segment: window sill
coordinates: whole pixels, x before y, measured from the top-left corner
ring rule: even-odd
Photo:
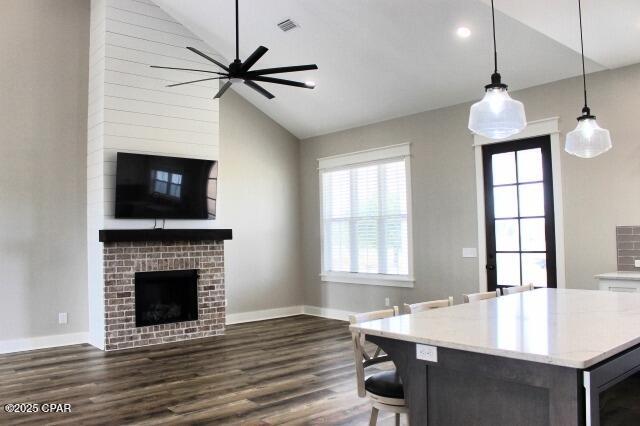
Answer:
[[[320,276],[322,282],[345,283],[352,284],[369,285],[384,286],[410,288],[413,288],[415,280],[413,277],[401,275],[371,274],[354,273],[322,273]]]

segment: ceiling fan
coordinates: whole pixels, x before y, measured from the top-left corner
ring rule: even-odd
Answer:
[[[260,45],[244,62],[239,59],[238,0],[235,0],[236,36],[236,58],[228,67],[208,55],[193,47],[185,47],[189,50],[199,55],[221,68],[224,72],[185,68],[181,68],[157,66],[152,65],[151,68],[156,68],[200,72],[219,75],[217,77],[205,78],[196,80],[168,85],[167,87],[172,87],[205,81],[214,80],[227,80],[214,97],[214,99],[220,98],[233,83],[243,83],[269,99],[275,98],[274,95],[255,82],[271,83],[310,89],[314,88],[315,84],[270,77],[264,75],[313,70],[319,69],[316,64],[270,68],[265,69],[251,70],[252,66],[269,50],[265,47]]]

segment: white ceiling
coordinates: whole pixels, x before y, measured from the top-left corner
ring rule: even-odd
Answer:
[[[615,68],[640,62],[640,0],[582,0],[585,55],[608,68]],[[570,48],[580,51],[579,17],[578,13],[577,0],[538,0],[534,1],[512,0],[496,0],[495,5],[500,11]],[[489,5],[492,0],[481,0]]]
[[[316,63],[320,68],[316,71],[286,74],[285,78],[317,81],[317,88],[311,90],[268,84],[263,85],[277,97],[270,101],[243,85],[233,86],[238,93],[301,139],[353,127],[472,100],[480,97],[492,71],[491,13],[487,0],[240,0],[240,58],[248,56],[260,44],[271,49],[258,63],[259,68]],[[576,0],[498,0],[496,14],[500,73],[511,89],[521,89],[577,75],[580,71]],[[640,62],[640,0],[583,0],[586,51],[588,72]],[[158,5],[227,58],[234,58],[234,2],[230,0],[154,0]],[[275,24],[288,17],[302,26],[284,34]],[[473,33],[468,39],[459,39],[454,32],[459,25],[469,27]]]

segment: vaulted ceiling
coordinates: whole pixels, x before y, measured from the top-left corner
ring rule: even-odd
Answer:
[[[234,85],[234,90],[300,139],[481,98],[483,85],[487,84],[492,70],[492,53],[490,0],[240,0],[240,52],[243,59],[261,44],[270,50],[259,62],[260,68],[311,63],[319,64],[318,71],[284,74],[284,78],[317,82],[314,91],[275,85],[265,85],[277,98],[268,100],[243,85]],[[578,75],[580,71],[577,0],[496,0],[499,67],[505,81],[512,91]],[[640,0],[583,0],[587,71],[592,72],[640,62]],[[153,0],[161,7],[229,60],[234,57],[234,0]],[[298,28],[285,33],[276,24],[288,18],[299,24]],[[458,27],[467,27],[472,35],[464,39],[455,35]]]

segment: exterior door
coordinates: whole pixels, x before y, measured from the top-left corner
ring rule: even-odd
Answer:
[[[533,284],[537,287],[548,287],[555,288],[557,284],[552,168],[549,136],[538,137],[483,146],[483,160],[487,257],[487,282],[489,291],[504,287]]]

